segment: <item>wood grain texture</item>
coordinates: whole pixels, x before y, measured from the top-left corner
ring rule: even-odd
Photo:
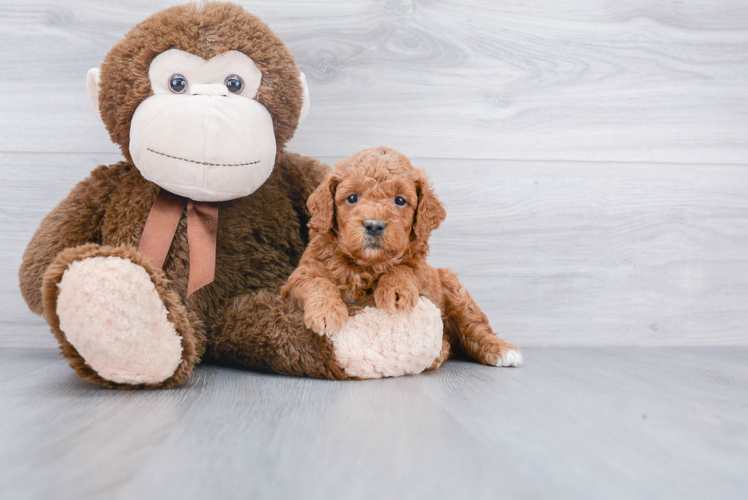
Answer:
[[[527,345],[748,345],[748,253],[748,168],[740,166],[710,165],[668,165],[422,160],[418,162],[434,178],[436,189],[447,205],[448,219],[432,238],[431,264],[454,269],[486,312],[495,328],[511,341]]]
[[[400,0],[351,2],[343,0],[319,2],[293,1],[239,1],[264,19],[289,44],[310,81],[312,112],[292,143],[292,149],[315,155],[348,155],[361,148],[385,144],[407,151],[413,157],[728,163],[746,163],[748,156],[748,102],[743,94],[748,80],[748,3],[738,0],[660,2],[591,0],[525,2],[521,1],[458,0],[427,2]],[[110,47],[134,24],[173,2],[132,0],[108,2],[93,0],[40,1],[5,0],[0,7],[0,151],[115,152],[104,130],[90,109],[84,87],[86,70],[99,64]]]
[[[418,160],[415,164],[425,168],[447,208],[448,218],[432,238],[431,265],[453,268],[503,337],[521,345],[748,345],[748,215],[748,167],[725,165],[662,165],[434,160]],[[24,248],[43,216],[96,165],[116,163],[117,155],[39,154],[0,154],[0,184],[8,195],[0,198],[0,225],[5,233],[0,245],[0,309],[2,346],[54,346],[44,323],[28,311],[19,294],[16,274]],[[330,165],[339,158],[321,157]]]
[[[462,1],[414,2],[356,2],[253,2],[244,4],[271,24],[293,49],[310,82],[314,108],[288,149],[333,160],[361,148],[381,144],[396,147],[422,164],[433,177],[451,215],[433,240],[432,264],[455,269],[503,336],[522,345],[748,345],[746,191],[748,180],[747,162],[748,102],[743,97],[748,75],[748,4],[734,0],[656,4],[644,1],[500,2]],[[119,156],[89,106],[84,86],[85,74],[132,25],[171,2],[48,1],[31,4],[19,0],[0,2],[0,129],[0,151],[22,152],[0,154],[0,223],[4,236],[0,245],[0,338],[5,346],[54,346],[44,322],[28,313],[18,293],[16,273],[24,247],[42,217],[96,164],[116,162]],[[470,158],[546,159],[550,162],[474,160]],[[611,163],[611,158],[641,163]]]
[[[335,382],[265,375],[206,366],[199,367],[187,386],[171,391],[119,392],[98,388],[76,378],[63,359],[38,367],[38,358],[47,359],[52,351],[0,349],[0,366],[27,359],[14,367],[18,376],[0,381],[0,497],[17,499],[36,498],[304,498],[355,499],[408,498],[602,498],[619,499],[702,498],[741,499],[748,485],[748,408],[744,403],[748,379],[748,351],[744,348],[526,348],[527,363],[518,369],[500,369],[451,360],[438,371],[416,376],[365,382]]]

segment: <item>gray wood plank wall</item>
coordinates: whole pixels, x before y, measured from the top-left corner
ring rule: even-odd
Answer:
[[[748,3],[737,0],[654,2],[645,0],[603,1],[324,1],[239,1],[262,18],[289,44],[309,81],[313,108],[288,149],[333,162],[367,146],[386,145],[398,148],[430,173],[450,215],[433,239],[432,264],[455,269],[505,338],[521,345],[748,345]],[[42,321],[27,311],[17,289],[16,274],[22,250],[44,214],[96,165],[116,162],[120,156],[89,106],[85,89],[86,70],[99,64],[110,47],[134,24],[173,2],[124,0],[114,2],[66,0],[30,2],[0,1],[0,296],[0,346],[55,345]]]

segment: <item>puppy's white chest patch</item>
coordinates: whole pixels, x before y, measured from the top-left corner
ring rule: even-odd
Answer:
[[[440,310],[428,299],[421,297],[413,310],[405,312],[399,311],[392,313],[368,306],[360,313],[351,317],[346,325],[341,331],[328,335],[333,344],[337,361],[344,369],[349,376],[368,379],[373,378],[391,377],[419,373],[430,367],[441,353],[443,333],[443,326]]]

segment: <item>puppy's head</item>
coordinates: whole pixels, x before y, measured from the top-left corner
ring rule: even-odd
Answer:
[[[431,231],[437,228],[447,215],[443,206],[434,193],[428,180],[422,170],[413,167],[406,157],[393,149],[381,147],[364,150],[337,164],[334,170],[309,198],[308,204],[312,217],[309,228],[318,233],[331,235],[336,241],[341,251],[357,260],[372,263],[381,263],[400,258],[409,250],[419,252],[427,249],[427,241]]]

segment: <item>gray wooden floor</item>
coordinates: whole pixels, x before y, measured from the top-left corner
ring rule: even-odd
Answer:
[[[5,498],[160,498],[321,498],[329,499],[450,498],[661,498],[746,498],[748,478],[748,348],[691,347],[569,348],[525,348],[527,364],[516,369],[499,369],[453,360],[438,371],[410,377],[362,382],[334,382],[260,374],[202,365],[186,386],[172,391],[123,392],[101,389],[78,379],[53,349],[0,349],[0,497]]]

